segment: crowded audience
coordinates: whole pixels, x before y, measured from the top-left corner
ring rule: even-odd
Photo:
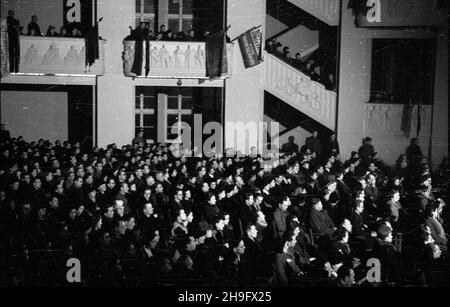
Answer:
[[[299,52],[295,53],[295,56],[292,56],[289,46],[284,46],[275,38],[273,38],[266,41],[266,51],[282,60],[308,76],[314,81],[318,82],[324,85],[326,89],[336,91],[336,86],[335,77],[333,74],[327,73],[325,68],[326,64],[325,63],[321,63],[320,58],[316,58],[310,55],[306,59],[302,59],[302,56]]]
[[[349,160],[341,161],[339,147],[334,135],[323,145],[315,132],[300,149],[292,137],[274,162],[263,156],[226,157],[218,153],[213,158],[172,155],[176,145],[146,144],[142,135],[133,140],[132,145],[118,147],[115,143],[103,148],[82,148],[79,143],[40,140],[28,143],[21,138],[4,137],[0,144],[0,265],[2,284],[23,286],[38,285],[65,285],[67,259],[75,257],[82,262],[82,282],[86,285],[186,285],[193,281],[199,286],[293,286],[306,285],[351,286],[370,286],[375,284],[363,281],[367,272],[366,261],[377,257],[381,263],[381,280],[375,285],[433,285],[432,271],[444,268],[448,269],[448,210],[444,200],[436,194],[436,183],[448,182],[448,177],[433,178],[425,158],[419,153],[417,139],[408,151],[405,170],[400,172],[375,158],[375,148],[368,137],[358,152],[354,152]]]

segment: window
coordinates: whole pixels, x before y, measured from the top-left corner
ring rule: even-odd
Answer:
[[[434,71],[434,63],[433,63],[435,47],[434,40],[430,39],[373,39],[372,44],[372,61],[370,103],[379,103],[407,104],[412,103],[431,104],[432,102]]]
[[[181,133],[181,122],[184,122],[190,125],[191,129],[193,129],[193,125],[192,118],[193,118],[192,91],[187,89],[183,89],[179,91],[177,90],[171,90],[167,92],[167,100],[166,111],[165,113],[167,117],[166,124],[166,142],[173,142]],[[172,134],[172,127],[177,124],[178,122],[178,128],[176,134]]]
[[[153,139],[156,143],[157,139],[157,114],[156,110],[157,106],[157,98],[155,94],[154,88],[148,87],[136,87],[135,108],[135,132],[137,136],[138,131],[144,131],[144,139]]]
[[[186,33],[192,29],[193,25],[193,0],[168,0],[168,13],[167,20],[168,28],[173,32],[178,32],[183,31]]]
[[[155,19],[156,1],[154,0],[136,0],[136,21],[135,23],[137,28],[139,26],[140,22],[149,22],[150,26],[150,30],[155,31],[154,24],[155,26]]]

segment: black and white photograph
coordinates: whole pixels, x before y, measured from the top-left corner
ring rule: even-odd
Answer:
[[[450,260],[448,246],[450,231],[448,123],[448,0],[1,0],[0,208],[0,288],[140,288],[175,304],[274,303],[282,296],[294,299],[298,288],[420,288],[450,287]]]

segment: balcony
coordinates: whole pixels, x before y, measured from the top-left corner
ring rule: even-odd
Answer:
[[[15,75],[45,75],[84,76],[103,75],[105,71],[104,62],[105,55],[104,52],[104,45],[107,41],[99,40],[99,53],[100,57],[96,61],[91,67],[86,67],[85,62],[85,38],[53,37],[20,36],[20,58],[19,71]]]
[[[333,91],[327,90],[324,85],[310,79],[310,77],[271,54],[264,52],[264,61],[263,82],[265,90],[298,110],[331,130],[335,130],[336,122],[337,94]]]
[[[149,44],[149,53],[148,58],[146,53],[145,42],[142,42],[143,46],[143,57],[141,70],[143,74],[137,75],[131,71],[134,63],[136,41],[132,40],[124,40],[123,65],[124,76],[136,78],[145,78],[146,57],[149,61],[149,71],[147,78],[184,79],[209,79],[206,75],[206,67],[205,63],[206,59],[205,42],[152,41]],[[233,60],[233,44],[227,44],[227,73],[221,74],[221,79],[230,78],[232,74]]]

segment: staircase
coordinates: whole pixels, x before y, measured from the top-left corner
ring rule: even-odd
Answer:
[[[274,56],[264,51],[263,55],[264,61],[264,67],[261,81],[266,91],[298,110],[329,129],[334,131],[336,122],[336,108],[337,94],[332,91],[326,90],[323,85],[310,79],[310,77]]]
[[[318,29],[320,21],[314,16],[305,11],[295,4],[292,3],[288,0],[267,0],[267,5],[266,10],[267,14],[281,22],[286,25],[290,29],[297,27],[298,25],[302,25],[313,31]]]
[[[337,26],[339,23],[339,14],[340,0],[286,0],[317,18],[331,26]]]

